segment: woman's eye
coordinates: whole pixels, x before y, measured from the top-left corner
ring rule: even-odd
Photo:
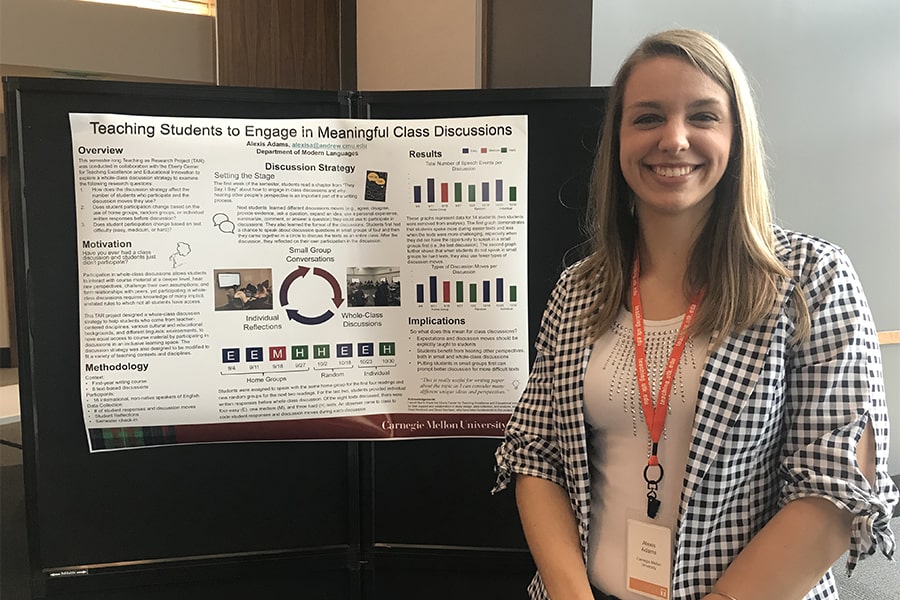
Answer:
[[[646,115],[641,115],[633,119],[633,125],[650,125],[658,123],[663,119],[659,115],[651,114],[644,114]]]
[[[717,114],[711,113],[700,113],[692,117],[693,120],[705,123],[712,123],[717,122],[720,120]]]

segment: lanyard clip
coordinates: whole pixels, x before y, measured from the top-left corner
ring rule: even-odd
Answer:
[[[654,519],[658,513],[661,503],[657,496],[657,492],[659,484],[663,477],[664,473],[662,466],[655,460],[656,464],[649,464],[644,467],[643,475],[648,488],[647,499],[647,514],[649,518]],[[658,477],[654,479],[650,477],[649,471],[652,465],[659,469]]]
[[[647,507],[647,514],[649,518],[654,519],[658,513],[661,503],[656,496],[655,490],[651,490],[647,495],[648,500]]]

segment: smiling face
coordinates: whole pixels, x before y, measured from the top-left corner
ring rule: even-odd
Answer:
[[[619,134],[619,161],[624,178],[635,195],[635,205],[639,218],[652,212],[667,215],[694,215],[699,222],[707,213],[715,197],[715,188],[727,167],[733,136],[733,121],[727,92],[712,79],[684,60],[674,57],[663,56],[648,59],[636,65],[628,78],[624,88],[622,119]]]

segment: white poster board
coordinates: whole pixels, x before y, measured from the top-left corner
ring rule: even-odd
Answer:
[[[260,120],[71,114],[78,230],[83,412],[92,450],[180,443],[274,439],[366,439],[461,436],[499,437],[527,377],[527,117],[517,116],[393,121],[334,119]]]

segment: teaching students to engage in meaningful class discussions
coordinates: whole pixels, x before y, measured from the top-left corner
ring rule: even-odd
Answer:
[[[497,492],[514,483],[521,523],[538,571],[528,590],[533,599],[567,600],[668,598],[679,600],[831,600],[838,596],[830,566],[848,550],[847,570],[877,551],[891,558],[895,544],[889,521],[899,495],[887,472],[888,419],[877,333],[859,280],[845,252],[828,241],[778,227],[771,216],[760,129],[746,76],[732,53],[708,33],[674,29],[647,37],[623,63],[611,88],[591,185],[589,255],[562,273],[545,309],[529,381],[497,451]]]

